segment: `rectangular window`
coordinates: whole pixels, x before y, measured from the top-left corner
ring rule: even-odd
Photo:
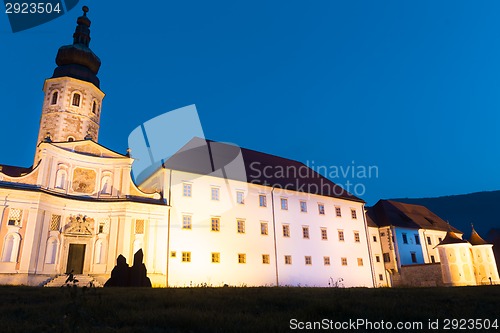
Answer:
[[[240,191],[237,191],[236,193],[237,199],[237,203],[240,204],[244,204],[244,192]]]
[[[135,225],[135,234],[144,234],[144,220],[136,220]]]
[[[325,266],[329,266],[330,264],[330,258],[329,256],[325,256],[324,259],[324,264]]]
[[[243,264],[247,263],[246,262],[246,254],[244,254],[240,253],[239,255],[238,253],[238,263]]]
[[[212,217],[211,220],[211,231],[215,231],[216,232],[220,231],[220,218],[216,217]]]
[[[391,262],[390,255],[389,253],[385,253],[383,254],[384,262],[387,263]]]
[[[267,207],[267,199],[266,195],[259,195],[259,206],[262,207]]]
[[[212,255],[211,253],[212,263],[220,263],[220,253],[212,253]]]
[[[312,257],[310,256],[305,256],[305,265],[312,265]]]
[[[320,215],[325,215],[325,208],[324,204],[319,203],[318,206],[318,211]]]
[[[245,233],[245,221],[243,220],[237,220],[237,232],[241,234]]]
[[[347,258],[343,257],[342,256],[341,261],[342,266],[346,266],[348,265],[347,260]]]
[[[402,233],[402,237],[403,241],[404,244],[408,244],[407,234],[406,233]]]
[[[192,216],[190,215],[183,215],[183,222],[182,229],[192,229]]]
[[[105,224],[103,223],[99,223],[98,232],[100,234],[102,234],[104,232],[104,228]]]
[[[383,275],[381,274],[379,274],[379,280],[382,281],[383,281]]]
[[[428,245],[432,245],[431,237],[427,237],[427,241]]]
[[[355,231],[354,234],[354,238],[355,242],[358,242],[359,244],[360,240],[360,236],[359,232]]]
[[[435,259],[434,255],[431,255],[430,258],[431,258],[431,262],[434,263],[436,262]]]
[[[268,223],[266,222],[261,222],[261,235],[268,235]]]
[[[361,258],[357,258],[358,266],[363,266],[363,259]]]
[[[339,241],[344,241],[344,233],[341,229],[340,231],[339,229],[338,234]]]
[[[378,254],[376,257],[376,262],[379,263],[380,261],[380,257]]]
[[[292,259],[291,255],[286,255],[284,256],[285,260],[285,264],[287,265],[291,265],[292,263]]]
[[[21,220],[23,211],[22,209],[12,208],[9,211],[8,221],[8,225],[11,226],[16,226],[20,227],[21,225]]]
[[[420,239],[418,234],[416,234],[414,235],[415,239],[415,243],[418,245],[420,245]]]
[[[336,214],[337,217],[341,217],[341,207],[336,206],[335,208]]]
[[[288,224],[284,224],[283,227],[283,237],[290,237],[290,226]]]
[[[192,195],[192,184],[184,183],[183,184],[183,196],[186,197],[191,197]]]
[[[176,251],[171,251],[170,255],[172,258],[176,258]]]
[[[380,234],[381,237],[384,237],[385,235],[384,231],[383,233],[382,231]]]
[[[281,209],[284,210],[288,210],[288,200],[285,198],[281,198]]]
[[[303,212],[307,212],[307,202],[305,201],[300,201],[300,211]]]
[[[322,240],[326,240],[328,239],[327,230],[326,228],[321,228],[321,238]]]
[[[50,231],[59,231],[61,219],[61,215],[54,215],[54,214],[51,216]]]
[[[182,262],[191,262],[191,252],[182,252]]]
[[[270,264],[270,255],[268,254],[263,254],[262,257],[262,263],[265,264]]]
[[[303,234],[303,238],[305,239],[309,239],[309,227],[307,226],[303,226],[302,228]]]
[[[417,259],[416,254],[415,252],[411,252],[411,257],[412,263],[417,263]]]
[[[220,195],[220,189],[215,187],[212,187],[211,190],[211,200],[218,201],[219,201]]]
[[[351,209],[351,215],[352,219],[357,219],[357,214],[355,209]]]

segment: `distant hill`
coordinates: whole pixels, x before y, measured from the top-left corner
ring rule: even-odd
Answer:
[[[426,206],[427,208],[458,229],[464,232],[465,239],[470,236],[471,228],[471,223],[473,223],[476,230],[485,240],[491,228],[500,228],[500,211],[495,210],[500,207],[500,191],[491,191],[489,192],[480,192],[461,195],[457,195],[429,198],[408,198],[390,199],[395,201]]]

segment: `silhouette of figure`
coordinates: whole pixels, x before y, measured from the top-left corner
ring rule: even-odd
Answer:
[[[117,258],[117,264],[112,270],[110,279],[105,283],[104,287],[124,287],[128,286],[129,276],[129,267],[124,256],[120,254]]]
[[[143,253],[141,248],[134,254],[134,262],[131,268],[130,273],[130,286],[139,287],[151,287],[151,282],[147,276],[147,272],[146,267],[143,263]]]
[[[147,276],[147,271],[146,267],[143,263],[143,253],[141,248],[134,254],[134,262],[132,267],[129,267],[124,256],[120,254],[117,259],[117,264],[112,270],[110,279],[105,283],[104,287],[152,287],[151,281]]]

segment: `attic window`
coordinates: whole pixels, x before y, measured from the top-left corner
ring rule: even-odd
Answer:
[[[80,104],[80,101],[81,97],[79,93],[75,93],[73,96],[72,103],[73,106],[78,106],[79,108]]]

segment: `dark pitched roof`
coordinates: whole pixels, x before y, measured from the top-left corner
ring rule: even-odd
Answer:
[[[472,228],[472,232],[470,238],[469,237],[469,242],[473,245],[482,245],[489,244],[474,230],[476,229]]]
[[[31,167],[28,168],[15,166],[5,165],[0,165],[0,172],[1,172],[11,177],[19,177],[32,171]]]
[[[451,229],[452,231],[462,233],[458,229],[454,228],[427,208],[425,206],[409,204],[388,200],[379,200],[374,206],[367,209],[367,214],[379,227],[384,226],[394,226],[412,229],[425,229],[447,231]]]
[[[454,244],[461,243],[468,243],[467,241],[460,238],[453,232],[452,231],[448,231],[445,237],[436,247],[442,245]]]
[[[164,168],[183,171],[205,175],[210,174],[218,177],[242,181],[254,184],[332,197],[336,197],[361,202],[365,201],[349,193],[331,181],[300,162],[236,146],[231,144],[218,142],[195,137],[171,157],[163,163]]]

